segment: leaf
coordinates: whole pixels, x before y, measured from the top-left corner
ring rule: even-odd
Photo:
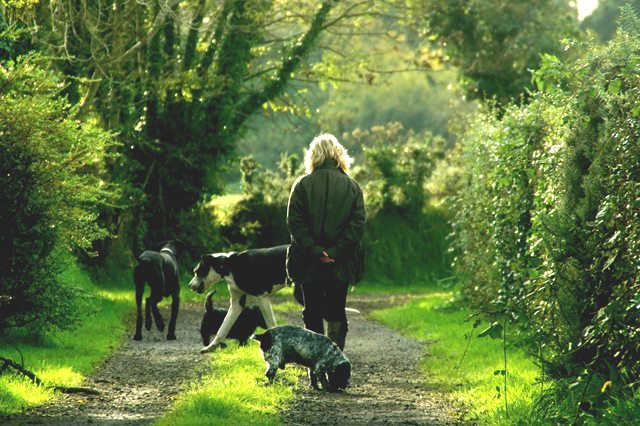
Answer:
[[[492,339],[497,339],[502,337],[502,332],[503,328],[501,324],[495,321],[492,325],[480,333],[477,337],[480,338],[488,336]]]
[[[496,370],[492,373],[497,376],[498,375],[505,376],[506,374],[506,370]]]
[[[615,79],[609,83],[607,90],[609,93],[614,95],[619,93],[621,88],[621,80],[619,79]]]
[[[607,260],[604,265],[603,270],[604,271],[605,271],[611,267],[615,261],[618,255],[619,251],[617,249]]]

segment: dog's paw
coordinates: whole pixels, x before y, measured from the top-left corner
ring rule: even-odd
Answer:
[[[152,321],[150,320],[146,320],[145,323],[145,327],[147,331],[150,331],[152,326]]]
[[[164,331],[165,326],[163,322],[161,321],[156,321],[156,325],[158,330],[162,332]]]
[[[135,334],[133,338],[133,340],[137,341],[141,341],[142,339],[142,335],[140,334]]]
[[[168,334],[167,336],[167,340],[177,340],[177,338],[175,334]]]

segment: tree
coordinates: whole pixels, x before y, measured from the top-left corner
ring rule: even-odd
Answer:
[[[471,99],[489,100],[494,98],[502,105],[514,100],[518,101],[531,87],[531,70],[538,68],[541,53],[559,55],[563,49],[562,38],[578,35],[576,10],[569,6],[569,2],[560,0],[544,0],[533,2],[522,0],[455,0],[446,2],[435,0],[415,0],[427,34],[440,44],[449,56],[452,64],[459,68],[464,90]]]
[[[322,78],[328,70],[311,65],[323,60],[321,53],[313,49],[322,33],[329,29],[338,30],[376,10],[372,1],[325,1],[296,0],[277,2],[266,0],[249,1],[163,0],[146,3],[124,0],[109,0],[101,2],[79,2],[64,0],[39,5],[37,19],[43,29],[38,31],[39,39],[51,46],[70,82],[69,96],[79,102],[84,118],[97,117],[106,128],[119,131],[125,141],[122,161],[114,166],[114,172],[121,180],[131,182],[130,202],[140,214],[133,214],[134,222],[148,222],[149,233],[174,235],[180,212],[187,211],[206,195],[219,190],[222,181],[218,177],[246,120],[263,106],[287,95],[286,88],[292,78]]]

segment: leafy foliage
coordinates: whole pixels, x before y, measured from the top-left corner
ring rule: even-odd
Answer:
[[[530,1],[492,0],[454,1],[420,0],[415,2],[422,7],[421,18],[425,20],[425,26],[429,35],[442,45],[454,65],[460,69],[463,88],[470,98],[486,100],[495,98],[502,105],[514,100],[518,101],[530,88],[530,70],[538,68],[540,53],[559,55],[562,49],[561,39],[577,35],[577,24],[576,13],[567,2],[556,0]]]
[[[433,170],[434,161],[441,155],[444,140],[427,134],[417,135],[410,131],[405,131],[399,123],[389,123],[385,126],[375,126],[370,129],[353,131],[344,141],[345,145],[360,149],[364,154],[356,162],[352,175],[363,187],[367,212],[367,229],[363,242],[368,254],[366,271],[379,282],[388,282],[399,285],[449,277],[450,273],[445,238],[449,229],[445,215],[440,210],[427,207],[429,200],[426,183]],[[290,239],[286,224],[286,211],[291,185],[304,171],[298,156],[285,154],[281,157],[278,170],[265,169],[250,157],[242,158],[241,164],[243,195],[226,208],[230,210],[219,222],[221,235],[229,241],[228,247],[240,248],[269,246],[288,243]]]
[[[81,123],[73,118],[74,111],[63,97],[58,96],[60,82],[42,67],[37,57],[26,57],[0,68],[0,133],[2,140],[0,147],[0,221],[2,225],[0,236],[0,295],[4,296],[0,313],[0,329],[10,326],[28,325],[38,330],[54,326],[61,328],[71,327],[73,320],[73,290],[71,286],[58,280],[60,263],[53,253],[56,247],[90,250],[92,241],[106,237],[106,231],[97,225],[98,209],[113,202],[116,196],[115,188],[106,181],[105,160],[116,145],[111,135],[91,125]]]
[[[120,162],[113,164],[113,173],[119,181],[128,182],[126,198],[131,210],[113,213],[110,219],[132,242],[134,253],[142,243],[190,232],[179,227],[179,216],[210,196],[222,190],[226,163],[247,120],[258,111],[293,103],[287,85],[300,75],[305,79],[325,78],[332,73],[329,63],[315,64],[325,59],[317,47],[322,35],[330,28],[337,30],[331,38],[336,41],[349,36],[355,22],[360,24],[377,10],[373,2],[346,2],[295,0],[282,2],[225,0],[221,2],[162,0],[155,2],[79,2],[64,0],[46,6],[41,3],[36,14],[40,39],[45,40],[69,81],[68,92],[71,99],[80,102],[83,117],[96,117],[104,127],[118,132],[124,141]]]
[[[583,57],[567,64],[548,56],[533,80],[546,91],[534,94],[529,105],[508,107],[499,114],[488,113],[476,118],[463,138],[464,187],[457,200],[454,229],[457,249],[457,268],[470,277],[464,292],[489,315],[507,317],[525,324],[533,333],[545,374],[558,380],[554,392],[540,407],[546,407],[548,416],[558,421],[574,421],[587,418],[591,409],[601,407],[608,396],[622,395],[634,390],[640,377],[638,279],[640,206],[637,201],[640,178],[638,143],[640,110],[636,103],[640,87],[637,77],[640,20],[627,8],[621,21],[621,32],[605,47],[589,44]],[[576,405],[559,410],[555,402],[566,398]],[[612,383],[606,396],[600,391],[605,380]]]
[[[426,207],[427,199],[426,182],[432,173],[435,159],[442,154],[445,142],[442,137],[432,137],[430,133],[418,134],[412,131],[405,131],[401,123],[392,122],[382,126],[375,126],[364,130],[356,129],[345,137],[345,141],[361,149],[364,155],[364,165],[353,173],[356,178],[364,183],[367,205],[372,217],[379,211],[405,214],[409,217],[419,216]]]

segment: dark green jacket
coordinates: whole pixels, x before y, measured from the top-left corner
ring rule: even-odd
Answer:
[[[361,244],[365,223],[365,209],[362,191],[357,182],[338,168],[335,161],[331,160],[309,174],[300,177],[293,185],[288,204],[287,223],[291,238],[291,244],[287,258],[287,272],[291,280],[299,284],[317,277],[321,264],[320,259],[324,250],[335,262],[332,266],[340,280],[347,283],[355,283],[361,280],[364,266],[364,254]]]

